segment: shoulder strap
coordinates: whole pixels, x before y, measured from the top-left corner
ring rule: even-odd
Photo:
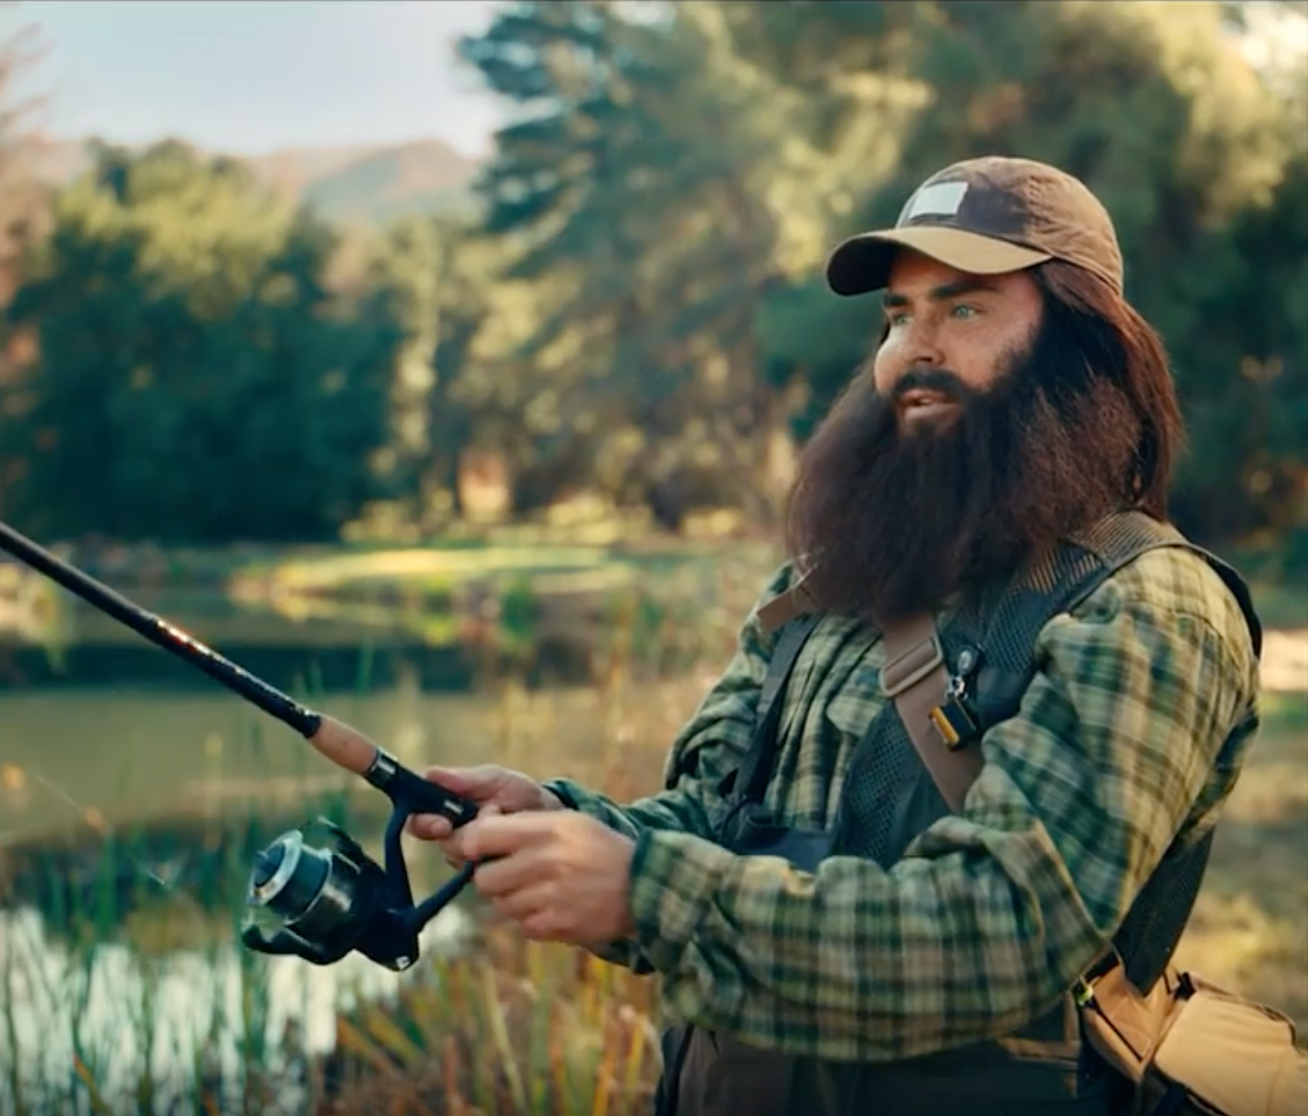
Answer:
[[[952,683],[933,616],[921,615],[881,627],[885,650],[880,680],[885,695],[893,700],[909,736],[946,803],[956,812],[961,811],[967,792],[984,764],[976,747],[954,747],[939,730],[936,714]],[[1082,601],[1118,569],[1151,548],[1166,545],[1183,545],[1205,558],[1225,582],[1242,609],[1249,626],[1255,654],[1261,652],[1261,627],[1244,580],[1230,565],[1187,540],[1172,527],[1139,513],[1132,512],[1108,518],[1078,541],[1099,560],[1068,585],[1040,578],[1017,598],[1017,608],[1004,613],[1002,620],[1036,632],[1054,615]],[[770,777],[781,705],[778,701],[805,641],[822,616],[802,579],[793,588],[762,607],[760,617],[766,630],[781,629],[761,692],[750,747],[739,771],[728,777],[742,801],[760,802]]]
[[[1202,881],[1212,838],[1211,830],[1148,882],[1108,948],[1094,961],[1072,991],[1082,1008],[1094,1000],[1099,987],[1098,1009],[1124,1026],[1148,1017],[1137,987],[1150,988],[1163,972],[1184,929]],[[983,764],[977,749],[951,747],[932,716],[949,693],[950,679],[932,616],[917,616],[885,628],[886,664],[882,672],[882,688],[894,701],[909,737],[945,800],[957,813]],[[1097,557],[1096,565],[1064,587],[1042,577],[1040,589],[1026,589],[1004,618],[1031,632],[1053,615],[1085,599],[1109,576],[1140,554],[1160,546],[1181,545],[1204,558],[1222,578],[1245,615],[1255,655],[1261,654],[1262,631],[1247,585],[1235,569],[1206,550],[1188,541],[1171,527],[1132,515],[1111,519],[1096,539],[1087,539],[1085,549]]]
[[[821,613],[814,613],[798,616],[786,622],[778,637],[768,664],[768,671],[763,683],[756,712],[754,730],[749,748],[734,779],[737,801],[761,803],[771,772],[783,702],[778,700],[788,681],[804,643],[821,618]]]

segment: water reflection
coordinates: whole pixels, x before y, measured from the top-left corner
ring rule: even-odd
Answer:
[[[185,693],[87,686],[66,688],[57,694],[35,690],[0,694],[0,846],[35,835],[68,832],[93,837],[102,825],[184,815],[220,819],[250,804],[300,812],[308,799],[346,787],[356,799],[381,798],[375,790],[337,770],[294,733],[216,686]],[[409,763],[484,761],[496,719],[496,701],[488,696],[427,694],[415,684],[358,695],[329,695],[316,704],[320,709],[352,724]]]
[[[335,1014],[361,997],[385,999],[424,971],[396,976],[355,955],[327,968],[249,953],[237,944],[230,925],[255,845],[319,813],[316,801],[330,795],[354,816],[386,809],[375,790],[335,770],[295,735],[140,637],[61,593],[49,591],[35,627],[0,620],[0,1116],[22,1110],[43,1116],[91,1112],[91,1091],[77,1076],[75,1057],[86,1064],[88,1079],[111,1099],[149,1079],[157,1091],[152,1106],[109,1104],[112,1112],[192,1113],[195,1081],[235,1083],[251,1064],[284,1076],[278,1111],[303,1113],[305,1099],[290,1088],[304,1055],[326,1054],[336,1044]],[[696,622],[673,623],[658,609],[636,609],[614,635],[614,585],[562,583],[557,576],[521,609],[483,610],[468,600],[451,610],[320,600],[302,615],[208,590],[126,589],[129,595],[277,687],[357,727],[410,765],[502,762],[541,775],[598,773],[613,769],[613,743],[672,736],[679,706],[630,676],[641,697],[640,713],[626,707],[619,659],[651,664],[649,678],[676,675],[718,601],[707,585],[678,585],[670,594]],[[424,961],[458,952],[477,925],[467,907],[445,910],[422,934]],[[410,866],[416,895],[424,896],[448,877],[432,851],[415,851]],[[4,868],[39,841],[44,859],[5,894]],[[162,840],[161,828],[186,822],[191,838]],[[344,827],[380,857],[379,835]],[[232,830],[235,814],[258,816],[261,829]],[[134,845],[129,833],[142,824],[152,831],[149,847]],[[237,1101],[220,1111],[269,1112]]]
[[[82,1059],[98,1089],[109,1099],[129,1096],[147,1076],[157,1084],[158,1094],[151,1113],[189,1112],[197,1077],[238,1083],[250,1049],[267,1052],[258,1061],[279,1084],[279,1102],[286,1111],[303,1111],[302,1058],[330,1051],[335,1041],[335,1011],[365,998],[389,998],[403,983],[421,979],[422,964],[412,973],[397,976],[353,954],[331,967],[314,966],[295,959],[252,955],[235,944],[177,950],[152,958],[119,943],[106,942],[78,951],[48,933],[40,914],[30,906],[0,913],[0,1116],[19,1110],[17,1090],[36,1111],[76,1113],[72,1097],[86,1091],[74,1084],[75,1055]],[[425,962],[464,950],[475,923],[466,911],[453,905],[427,926],[420,937]]]

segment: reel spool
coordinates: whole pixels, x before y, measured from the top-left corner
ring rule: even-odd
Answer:
[[[256,855],[247,890],[247,904],[256,911],[250,927],[273,930],[271,939],[264,935],[260,945],[280,941],[290,951],[319,964],[330,964],[344,956],[366,933],[377,912],[378,892],[384,873],[347,834],[320,818],[335,839],[334,847],[320,848],[307,843],[304,828],[288,831]],[[396,969],[405,968],[412,960],[401,955],[394,959]]]
[[[406,893],[387,897],[387,874],[343,830],[321,817],[314,823],[329,832],[329,847],[318,847],[306,841],[306,826],[284,833],[256,855],[247,886],[247,904],[254,910],[242,933],[242,941],[250,948],[270,954],[292,954],[319,965],[333,964],[355,948],[395,972],[408,968],[418,956],[416,929],[405,926],[404,909],[413,910]],[[412,937],[412,948],[406,948],[405,937]]]
[[[319,817],[312,825],[325,831],[329,841],[322,847],[307,840],[308,825],[282,834],[256,855],[248,880],[246,900],[252,912],[240,936],[246,948],[272,955],[293,955],[317,965],[331,965],[355,950],[394,973],[409,969],[420,958],[419,933],[469,882],[476,866],[469,864],[426,900],[415,905],[400,844],[401,829],[413,809],[397,803],[385,836],[385,868],[372,859],[356,841],[331,821]]]

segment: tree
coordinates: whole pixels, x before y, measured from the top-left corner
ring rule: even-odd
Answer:
[[[490,296],[485,279],[493,269],[486,243],[477,241],[462,220],[439,216],[404,216],[387,228],[370,261],[366,278],[368,293],[362,312],[365,317],[395,322],[403,333],[394,371],[392,440],[388,454],[408,503],[413,526],[433,528],[462,513],[459,479],[465,453],[473,447],[479,427],[484,435],[495,419],[493,398],[480,390],[483,370],[471,356],[478,335],[490,318]]]
[[[23,461],[10,495],[15,517],[46,537],[102,533],[116,538],[203,542],[327,539],[364,505],[389,491],[387,478],[368,464],[388,440],[390,371],[400,332],[390,321],[347,320],[329,303],[321,279],[335,241],[329,230],[261,188],[243,166],[226,159],[202,160],[181,143],[165,142],[138,154],[101,146],[92,170],[57,198],[52,234],[33,252],[26,275],[5,315],[6,328],[35,338],[35,356],[4,393],[8,443]]]
[[[0,35],[0,305],[12,295],[16,265],[27,243],[40,232],[47,199],[47,192],[34,172],[44,144],[38,125],[39,97],[20,97],[18,87],[23,79],[30,76],[43,59],[45,50],[35,26],[27,25]]]
[[[798,96],[778,96],[757,68],[734,55],[730,28],[717,4],[674,6],[637,22],[623,5],[576,0],[564,3],[522,3],[503,10],[485,34],[464,41],[461,53],[480,69],[492,89],[515,104],[518,116],[496,135],[496,152],[479,186],[487,205],[485,232],[516,247],[507,277],[536,285],[541,304],[538,324],[516,352],[535,378],[522,403],[530,439],[519,456],[520,504],[550,499],[568,482],[586,474],[618,500],[644,501],[673,528],[696,502],[723,503],[753,486],[766,495],[774,435],[785,424],[772,386],[760,375],[753,320],[762,294],[814,240],[817,227],[802,206],[787,206],[786,174],[796,178],[809,153],[787,128],[801,105]],[[538,491],[524,501],[522,488],[535,474]]]

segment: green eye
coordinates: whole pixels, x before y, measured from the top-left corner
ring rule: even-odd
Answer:
[[[974,307],[964,304],[956,304],[951,311],[952,315],[956,317],[968,317],[973,316],[976,312]]]

